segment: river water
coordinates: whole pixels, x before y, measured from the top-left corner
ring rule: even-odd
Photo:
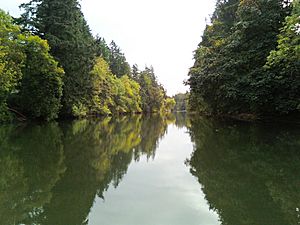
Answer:
[[[300,127],[292,124],[268,124],[215,121],[195,116],[188,118],[184,113],[162,117],[157,115],[82,120],[0,127],[0,224],[7,225],[25,224],[56,225],[217,225],[294,225],[300,224]]]

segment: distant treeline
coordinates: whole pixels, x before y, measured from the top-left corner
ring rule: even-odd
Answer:
[[[147,67],[141,71],[135,66],[131,68],[125,56],[113,40],[108,46],[104,39],[99,37],[93,37],[81,11],[80,5],[77,0],[33,0],[28,3],[20,5],[24,12],[19,18],[12,18],[0,9],[0,121],[10,121],[17,117],[22,120],[29,119],[51,120],[61,117],[81,117],[91,115],[105,115],[119,113],[132,113],[170,111],[175,104],[174,99],[168,98],[165,90],[158,82],[152,67]]]
[[[210,23],[206,27],[200,43],[194,55],[195,61],[194,65],[190,70],[188,83],[190,87],[190,105],[192,109],[214,115],[235,114],[251,114],[257,116],[274,116],[292,114],[299,114],[300,110],[300,5],[299,0],[290,1],[274,0],[218,0]]]
[[[188,104],[189,94],[187,93],[179,93],[173,96],[173,97],[175,101],[176,104],[175,105],[173,109],[173,111],[178,112],[187,111],[189,109]]]

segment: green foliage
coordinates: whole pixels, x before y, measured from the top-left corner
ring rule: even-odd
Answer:
[[[138,71],[137,66],[135,71],[134,78],[139,84],[141,88],[142,110],[145,112],[160,112],[164,103],[166,96],[164,88],[159,84],[156,77],[154,73],[154,69],[152,67],[150,68],[146,67],[144,71]]]
[[[192,110],[197,110],[209,113],[218,113],[219,109],[225,107],[223,106],[227,103],[224,95],[226,94],[225,89],[224,81],[225,77],[222,73],[224,62],[229,62],[229,58],[225,61],[225,57],[223,52],[227,43],[227,40],[233,32],[232,28],[236,20],[236,12],[239,2],[238,0],[234,0],[230,1],[218,1],[216,9],[212,18],[211,24],[206,27],[200,44],[194,55],[195,60],[195,64],[190,70],[189,75],[190,77],[188,83],[190,86],[191,91],[190,96],[190,106]]]
[[[123,112],[140,112],[142,111],[141,106],[140,86],[137,82],[133,80],[129,77],[125,75],[120,78],[120,81],[123,87],[124,87],[123,100],[125,108],[125,111]]]
[[[140,88],[139,84],[127,76],[122,76],[121,78],[117,78],[110,70],[108,63],[102,58],[97,58],[96,63],[91,73],[91,77],[93,86],[92,91],[92,95],[91,114],[98,114],[103,115],[115,113],[120,113],[141,112],[140,104],[141,106]]]
[[[131,69],[124,54],[114,41],[108,46],[103,38],[98,37],[93,38],[82,13],[78,0],[32,0],[21,5],[25,12],[20,17],[13,20],[21,26],[14,25],[10,17],[1,11],[0,40],[0,98],[1,102],[0,109],[0,121],[12,119],[9,110],[14,112],[20,120],[26,117],[34,119],[52,120],[58,118],[58,114],[62,117],[84,117],[90,115],[105,115],[123,113],[160,112],[164,106],[169,111],[173,106],[173,102],[166,98],[165,90],[157,81],[152,68],[147,68],[141,72],[136,68],[133,80],[131,73]]]
[[[136,69],[136,74],[133,81],[130,76],[124,75],[119,78],[112,73],[108,63],[101,57],[96,59],[96,64],[91,72],[92,82],[93,83],[92,94],[91,114],[101,114],[99,115],[122,113],[134,113],[143,111],[146,112],[160,112],[161,110],[170,111],[174,106],[174,100],[166,97],[165,92],[162,86],[158,84],[157,80],[154,74],[153,68],[147,68],[141,72]]]
[[[176,102],[174,98],[166,97],[168,98],[165,98],[163,103],[162,110],[166,112],[169,112],[173,111],[176,104]]]
[[[179,93],[174,96],[174,99],[176,103],[174,107],[174,111],[176,112],[183,111],[187,111],[188,107],[188,102],[189,94],[187,93]]]
[[[282,113],[300,111],[300,46],[300,32],[299,28],[300,20],[300,3],[294,0],[293,5],[293,10],[291,16],[286,17],[284,25],[278,37],[278,44],[277,49],[272,51],[268,57],[268,60],[265,66],[267,76],[265,80],[266,87],[270,87],[268,95],[268,100],[269,104],[267,110]]]
[[[0,27],[0,98],[1,102],[0,109],[0,121],[7,121],[13,119],[8,110],[16,112],[15,107],[29,118],[37,119],[51,120],[57,117],[60,107],[60,103],[62,92],[62,80],[63,70],[57,66],[58,64],[49,53],[49,47],[47,42],[36,36],[31,35],[27,33],[21,33],[20,28],[13,24],[12,18],[0,9],[0,16],[1,20]],[[8,108],[8,105],[9,105],[15,109]]]
[[[92,71],[91,70],[92,88],[92,98],[91,113],[94,114],[111,114],[110,108],[113,106],[113,97],[116,93],[116,90],[114,90],[114,84],[116,79],[113,74],[112,74],[106,61],[102,58],[97,58],[96,61],[95,65]]]
[[[64,72],[62,68],[58,67],[58,64],[49,53],[49,47],[46,41],[36,36],[29,36],[21,37],[24,44],[24,52],[26,52],[26,58],[24,68],[22,68],[23,77],[21,81],[20,89],[17,95],[18,108],[29,117],[33,118],[37,118],[45,120],[52,120],[57,118],[61,107],[62,87],[62,79]]]
[[[21,70],[25,59],[25,55],[21,47],[20,38],[19,40],[20,31],[19,27],[13,24],[10,16],[0,9],[0,103],[0,122],[8,121],[12,118],[8,110],[7,103],[8,98],[12,93],[16,91],[16,88],[22,76],[22,72]]]
[[[273,87],[269,81],[268,74],[265,70],[264,65],[266,64],[268,55],[276,46],[276,39],[285,17],[289,13],[290,8],[283,5],[281,1],[268,1],[264,0],[248,1],[230,0],[232,1],[218,1],[217,6],[210,25],[207,25],[201,42],[195,53],[195,64],[190,70],[188,83],[191,89],[190,102],[192,109],[201,111],[211,114],[237,114],[241,113],[268,114],[275,109],[270,106],[274,102],[281,98],[276,94],[274,97],[270,91]],[[285,111],[291,112],[287,105],[273,113],[279,113]],[[282,87],[275,91],[281,93],[286,92],[286,88]],[[295,91],[287,91],[286,96]],[[270,99],[265,97],[270,95]]]
[[[107,62],[109,63],[110,61],[111,53],[110,49],[105,40],[105,39],[98,36],[95,39],[96,53],[97,57],[101,57],[102,58]]]
[[[25,12],[19,20],[23,27],[28,29],[32,32],[47,40],[51,49],[51,53],[59,62],[65,71],[65,75],[63,80],[64,84],[63,97],[62,101],[63,105],[63,114],[70,116],[85,114],[84,111],[89,101],[91,82],[89,74],[93,66],[93,62],[95,53],[94,44],[94,40],[91,34],[88,26],[81,11],[80,6],[77,0],[69,0],[65,1],[57,0],[33,0],[26,4],[21,4]]]
[[[123,54],[121,50],[113,40],[108,47],[107,43],[104,38],[98,37],[97,36],[95,41],[96,49],[96,55],[105,59],[105,60],[109,65],[111,72],[119,78],[125,75],[130,76],[131,74],[131,69],[129,64],[126,60],[126,58],[124,54]]]
[[[116,44],[113,40],[110,44],[110,56],[109,60],[110,68],[113,74],[114,74],[118,77],[120,77],[124,75],[130,75],[131,71],[131,70],[130,66],[126,60],[125,56],[121,51],[121,50]]]

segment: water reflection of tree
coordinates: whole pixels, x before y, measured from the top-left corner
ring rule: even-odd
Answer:
[[[14,127],[0,128],[0,137],[2,141],[0,145],[0,170],[0,223],[11,224],[44,224],[69,225],[88,224],[87,218],[96,196],[103,197],[103,194],[112,183],[116,188],[127,171],[129,165],[133,159],[138,159],[142,154],[148,157],[154,157],[156,148],[159,140],[166,131],[168,119],[157,116],[144,118],[140,116],[113,118],[108,118],[101,120],[84,120],[62,123],[59,128],[57,124],[29,126],[18,131]]]
[[[150,158],[154,158],[160,139],[162,139],[166,132],[168,124],[172,122],[173,122],[173,118],[172,118],[168,115],[162,116],[158,114],[151,114],[143,117],[143,119],[141,123],[141,129],[139,133],[140,139],[140,143],[136,146],[135,151],[135,160],[139,160],[140,156],[142,155],[146,155],[148,159]]]
[[[12,127],[1,127],[0,130],[0,217],[0,224],[16,224],[21,221],[25,224],[32,224],[43,212],[43,205],[50,201],[52,197],[51,190],[65,169],[63,162],[64,157],[61,139],[62,134],[56,123],[44,125],[37,125],[30,127],[26,127],[15,129]]]
[[[148,154],[154,155],[155,148],[150,148],[144,149],[144,143],[149,143],[147,139],[151,139],[150,146],[155,146],[159,137],[161,137],[166,130],[166,125],[160,120],[151,122],[139,116],[123,117],[115,119],[105,119],[100,121],[90,120],[77,121],[62,128],[65,134],[64,143],[66,158],[66,164],[68,169],[63,177],[53,191],[54,195],[54,199],[45,208],[45,212],[47,216],[47,221],[43,224],[76,224],[85,223],[93,203],[96,196],[103,197],[103,193],[108,188],[111,183],[116,187],[126,173],[129,165],[135,155],[140,155],[139,151],[148,156]],[[143,137],[143,128],[148,127],[148,137]],[[158,129],[150,128],[153,126]]]
[[[178,112],[174,114],[175,118],[175,125],[179,128],[190,127],[190,123],[188,113],[184,112]]]
[[[192,138],[195,143],[195,150],[190,161],[191,171],[198,179],[205,194],[210,207],[218,213],[222,224],[227,225],[237,224],[244,225],[270,225],[297,224],[300,222],[298,210],[300,206],[300,193],[299,189],[300,185],[300,135],[299,128],[289,128],[261,125],[213,123],[201,118],[194,118],[192,121],[191,134]]]

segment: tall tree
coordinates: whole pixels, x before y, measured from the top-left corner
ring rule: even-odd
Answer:
[[[111,52],[109,62],[112,73],[118,77],[120,77],[126,75],[131,75],[131,71],[130,66],[126,60],[126,59],[125,55],[121,52],[121,50],[116,44],[113,40],[110,44],[110,50]]]
[[[56,119],[61,108],[61,101],[63,85],[62,80],[64,73],[63,69],[57,66],[58,64],[49,53],[49,48],[47,41],[43,40],[37,36],[33,36],[25,36],[21,39],[24,43],[24,51],[26,54],[25,64],[22,70],[23,76],[19,88],[19,92],[15,95],[16,101],[15,103],[17,108],[21,110],[26,116],[36,119],[51,120]]]
[[[147,67],[142,71],[136,74],[138,75],[136,79],[136,80],[139,84],[141,88],[142,108],[144,112],[156,112],[160,111],[166,97],[166,93],[163,87],[159,84],[155,75],[153,67]]]
[[[48,40],[51,50],[52,55],[57,59],[58,59],[65,71],[63,99],[63,113],[67,115],[73,115],[75,109],[84,109],[89,101],[90,77],[89,73],[93,66],[94,54],[94,41],[87,24],[81,11],[80,6],[77,0],[31,0],[29,3],[21,5],[25,10],[25,13],[21,16],[20,21],[24,28],[26,28],[37,34],[44,39]]]
[[[99,57],[103,58],[108,64],[110,61],[111,56],[111,52],[109,47],[106,42],[104,38],[98,36],[97,35],[95,39],[96,51],[96,56]]]
[[[211,19],[211,24],[207,25],[200,43],[195,53],[194,57],[195,61],[194,65],[190,70],[188,83],[191,89],[190,96],[190,102],[192,110],[202,110],[209,113],[216,113],[225,103],[224,95],[225,93],[222,89],[221,84],[224,83],[224,76],[222,76],[223,65],[225,61],[225,57],[223,51],[228,42],[228,38],[233,33],[232,28],[236,21],[236,12],[239,4],[239,0],[231,0],[227,1],[219,0],[217,2],[215,11]]]
[[[219,0],[217,4],[216,10],[212,18],[212,24],[207,26],[203,36],[203,39],[196,51],[195,58],[195,63],[190,72],[189,84],[191,87],[191,101],[192,108],[196,108],[200,105],[202,110],[213,114],[248,113],[265,114],[264,110],[266,89],[263,84],[265,77],[264,66],[270,51],[276,47],[276,37],[283,21],[289,11],[289,7],[285,7],[281,0],[275,0],[271,1],[263,0],[248,0],[240,1],[234,0],[223,1]]]
[[[13,25],[11,17],[1,10],[0,11],[0,97],[0,121],[6,121],[12,119],[8,109],[24,119],[26,117],[50,120],[56,118],[61,107],[62,85],[62,77],[64,72],[62,68],[58,67],[58,64],[49,53],[49,46],[46,41],[41,39],[40,37],[21,32],[19,26]]]
[[[268,104],[265,104],[265,111],[279,113],[283,114],[284,113],[300,111],[300,1],[293,1],[293,10],[291,15],[286,17],[284,25],[278,37],[277,43],[278,41],[277,49],[272,51],[268,57],[266,67],[265,65],[266,72],[266,76],[264,80],[265,86],[268,87],[267,91],[268,93],[265,98]]]
[[[16,91],[17,86],[22,77],[22,73],[21,69],[24,63],[25,55],[20,44],[18,37],[21,33],[20,28],[12,23],[12,18],[4,12],[5,11],[0,10],[0,122],[8,121],[8,120],[12,119],[10,114],[8,110],[7,101],[9,97],[12,93]]]
[[[233,113],[249,113],[264,114],[263,106],[267,103],[265,102],[266,88],[263,84],[265,77],[264,66],[267,60],[267,56],[276,46],[277,35],[286,15],[289,11],[289,7],[284,7],[281,0],[265,1],[267,0],[253,0],[251,1],[241,1],[237,13],[237,22],[233,28],[234,32],[229,39],[229,44],[225,50],[225,55],[227,60],[224,66],[224,76],[228,77],[229,82],[227,82],[229,88],[224,90],[229,93],[228,97],[233,107],[229,109]]]

